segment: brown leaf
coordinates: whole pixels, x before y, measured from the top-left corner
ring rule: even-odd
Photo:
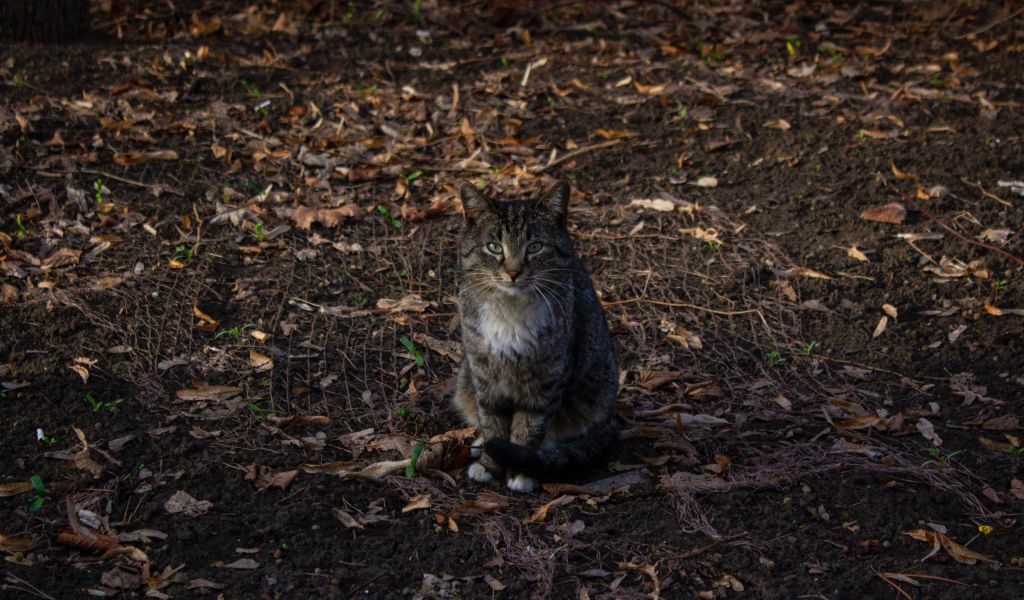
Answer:
[[[523,521],[526,524],[531,524],[540,523],[546,520],[548,513],[552,508],[572,502],[575,498],[575,496],[569,495],[562,495],[546,503],[540,507],[529,517]]]
[[[599,137],[608,140],[632,137],[639,135],[633,131],[625,130],[597,129],[596,132]]]
[[[224,568],[243,570],[251,570],[259,568],[260,564],[256,561],[250,558],[241,558],[231,563],[224,565]]]
[[[863,211],[860,215],[860,219],[869,221],[893,224],[902,224],[906,216],[906,208],[900,203],[894,202],[879,206],[871,207]]]
[[[869,262],[869,258],[861,251],[855,246],[851,246],[851,247],[847,249],[847,255],[859,261],[864,262]]]
[[[254,350],[250,350],[249,357],[250,366],[253,368],[256,373],[266,372],[272,370],[274,366],[273,361],[270,357],[260,353]]]
[[[31,482],[13,482],[9,483],[0,484],[0,497],[7,497],[21,494],[29,491],[33,489]]]
[[[349,513],[337,508],[333,508],[331,512],[333,516],[347,528],[356,529],[365,529],[364,525],[358,522],[358,520]]]
[[[113,159],[115,163],[124,166],[129,166],[138,164],[152,160],[179,160],[179,156],[177,152],[173,150],[157,150],[148,152],[129,152],[116,155]]]
[[[836,428],[842,430],[852,430],[868,428],[875,426],[883,421],[882,417],[871,415],[866,415],[852,418],[835,424]]]
[[[383,310],[394,313],[397,312],[412,312],[423,313],[427,308],[436,307],[436,303],[428,301],[424,301],[418,294],[410,294],[399,300],[395,300],[384,298],[379,299],[377,303],[377,308]]]
[[[1015,478],[1011,480],[1010,491],[1009,490],[1010,495],[1019,500],[1024,501],[1024,482]]]
[[[242,390],[242,388],[233,386],[209,385],[201,385],[194,389],[184,389],[176,391],[176,396],[179,400],[186,401],[226,401],[238,395]]]
[[[37,544],[30,538],[0,534],[0,551],[13,553],[20,552],[26,552],[33,549]]]
[[[492,590],[496,592],[501,591],[505,589],[505,585],[501,581],[494,577],[486,573],[483,578],[485,582]]]
[[[301,469],[307,473],[318,474],[343,475],[357,471],[362,466],[355,461],[336,461],[323,464],[304,464],[300,465]]]
[[[172,495],[164,504],[165,509],[169,514],[183,513],[188,516],[195,517],[206,513],[212,508],[213,504],[206,500],[201,501],[194,498],[183,490],[179,490]]]
[[[417,510],[428,509],[431,505],[431,495],[427,494],[419,495],[411,499],[409,503],[401,509],[402,514]]]
[[[888,317],[883,315],[878,322],[873,332],[872,337],[877,338],[885,331],[888,321]]]
[[[885,131],[861,129],[857,132],[860,137],[865,137],[873,139],[893,139],[897,138],[899,134],[898,130]]]
[[[783,119],[782,118],[770,120],[764,123],[762,127],[776,129],[784,131],[788,131],[791,127],[790,123]]]
[[[199,308],[198,304],[194,304],[193,315],[199,319],[199,321],[195,326],[195,328],[201,331],[212,332],[216,331],[219,324],[219,321],[210,316]]]
[[[644,370],[639,372],[637,383],[648,391],[652,391],[674,381],[683,375],[683,371],[656,371]]]
[[[891,168],[894,175],[897,179],[902,180],[913,180],[915,181],[919,178],[915,175],[899,170],[894,163],[891,163]]]
[[[360,219],[366,216],[366,210],[355,204],[327,209],[315,209],[303,206],[296,207],[291,216],[299,229],[309,230],[315,221],[327,227],[333,227],[348,219]]]
[[[1020,429],[1020,424],[1019,417],[1014,414],[1007,414],[1002,416],[989,419],[982,423],[982,428],[988,430],[994,430],[998,431],[1005,430],[1011,430]]]
[[[894,319],[898,319],[898,310],[891,304],[886,303],[882,305],[882,310],[889,316]]]

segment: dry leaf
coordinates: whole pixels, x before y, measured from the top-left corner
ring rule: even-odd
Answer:
[[[358,520],[349,513],[337,508],[333,508],[331,512],[333,516],[347,528],[356,529],[364,529],[364,525],[358,522]]]
[[[922,435],[935,446],[937,447],[942,445],[942,441],[935,431],[934,426],[930,421],[922,417],[918,421],[915,426]]]
[[[0,497],[5,497],[17,495],[27,492],[33,489],[33,486],[31,482],[12,482],[8,483],[0,484]]]
[[[384,298],[379,299],[377,303],[377,308],[389,312],[413,312],[422,313],[428,308],[437,306],[435,302],[425,301],[417,294],[410,294],[399,300],[395,300]]]
[[[251,570],[259,568],[260,564],[251,558],[241,558],[231,563],[224,565],[224,568],[243,570]]]
[[[26,552],[33,549],[36,545],[34,541],[30,538],[0,534],[0,551],[12,553],[22,552]]]
[[[638,373],[637,384],[641,386],[648,391],[652,391],[677,379],[683,374],[683,371],[655,371],[643,370]]]
[[[710,176],[705,176],[698,179],[695,184],[699,187],[710,188],[718,186],[718,181],[716,177]]]
[[[226,401],[238,395],[243,390],[240,387],[215,385],[211,386],[202,385],[194,389],[184,389],[176,391],[176,396],[179,400],[186,401]]]
[[[888,317],[883,315],[878,322],[873,332],[872,337],[875,338],[879,337],[885,330],[888,322]]]
[[[894,319],[898,319],[898,310],[892,305],[887,303],[882,305],[882,309],[886,314]]]
[[[671,201],[664,199],[634,199],[630,201],[629,206],[664,212],[672,212],[676,210],[677,205]]]
[[[292,219],[300,229],[309,230],[315,221],[327,227],[333,227],[348,219],[360,219],[366,216],[366,210],[357,205],[345,205],[337,208],[321,209],[315,209],[303,206],[296,207],[291,215]]]
[[[769,120],[763,124],[763,127],[768,128],[776,129],[784,131],[788,131],[791,127],[790,123],[783,119],[779,118],[777,119]]]
[[[552,508],[572,502],[575,498],[575,496],[569,495],[562,495],[546,503],[540,507],[528,518],[523,521],[526,524],[540,523],[546,520],[548,513]]]
[[[859,261],[864,262],[869,262],[869,258],[861,251],[855,246],[851,246],[851,247],[847,249],[847,255]]]
[[[1024,501],[1024,482],[1018,479],[1014,478],[1011,482],[1009,494],[1019,500]]]
[[[249,357],[250,366],[258,373],[269,371],[273,369],[274,364],[272,358],[254,350],[250,350]]]
[[[915,181],[919,178],[915,175],[899,170],[894,163],[891,163],[891,168],[894,175],[897,179],[902,180],[913,180]]]
[[[953,343],[965,332],[968,327],[967,325],[961,325],[952,331],[947,335],[949,342]]]
[[[495,592],[501,591],[505,589],[505,585],[501,581],[494,577],[486,573],[483,578],[486,584]]]
[[[867,415],[865,416],[860,416],[840,422],[835,423],[835,427],[840,430],[853,430],[874,427],[883,421],[882,417],[871,415]]]
[[[188,516],[193,517],[201,515],[209,511],[213,506],[212,502],[197,500],[184,491],[180,490],[176,492],[165,502],[164,507],[167,512],[171,514],[183,513]]]
[[[404,514],[415,510],[428,509],[431,505],[431,496],[428,494],[423,494],[412,498],[408,504],[402,508],[401,512]]]
[[[596,134],[604,139],[609,140],[632,137],[638,135],[637,133],[627,130],[596,129]]]
[[[941,532],[923,529],[903,533],[920,541],[924,541],[932,545],[932,551],[920,560],[924,560],[934,555],[941,547],[958,562],[962,564],[972,565],[980,561],[997,564],[999,562],[967,548],[957,543]]]
[[[879,206],[872,207],[863,211],[859,217],[863,220],[893,224],[902,224],[906,217],[906,208],[900,203],[895,202]]]

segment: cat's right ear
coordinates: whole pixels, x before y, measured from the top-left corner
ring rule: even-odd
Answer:
[[[463,214],[466,222],[472,222],[478,219],[482,215],[490,210],[490,202],[486,196],[473,184],[467,181],[463,181],[459,187],[459,194],[463,208]]]

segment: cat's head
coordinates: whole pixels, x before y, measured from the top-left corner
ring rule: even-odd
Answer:
[[[563,181],[530,200],[501,200],[488,197],[472,184],[464,181],[459,188],[465,220],[460,246],[460,262],[465,273],[467,290],[491,291],[495,290],[509,294],[559,295],[572,263],[573,251],[566,225],[570,187]]]

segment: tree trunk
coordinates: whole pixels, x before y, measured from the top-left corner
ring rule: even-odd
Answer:
[[[0,42],[30,41],[35,42],[59,42],[68,41],[90,30],[89,0],[0,0]]]

